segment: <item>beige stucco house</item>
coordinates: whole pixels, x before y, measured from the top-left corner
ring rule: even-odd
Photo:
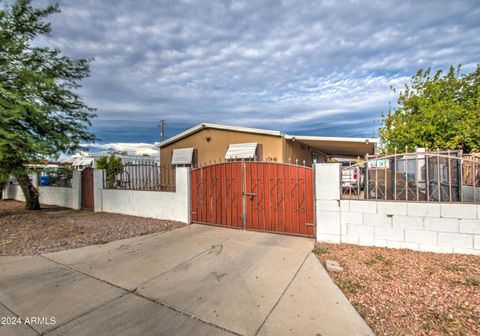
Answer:
[[[319,163],[326,162],[331,158],[350,158],[355,159],[375,152],[377,139],[309,136],[296,136],[283,133],[279,131],[249,128],[206,123],[202,123],[157,144],[160,150],[160,161],[162,165],[177,164],[190,164],[195,165],[237,159],[255,159],[261,161],[273,161],[285,163],[296,163],[310,165],[315,162]]]

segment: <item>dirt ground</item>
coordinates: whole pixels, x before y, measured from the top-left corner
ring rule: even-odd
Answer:
[[[133,237],[157,232],[168,231],[185,226],[179,222],[108,213],[95,213],[91,211],[83,210],[78,211],[51,206],[43,206],[42,210],[36,211],[30,211],[24,210],[24,202],[1,200],[0,205],[0,256],[31,255],[59,251],[94,244],[100,244],[115,240]]]
[[[403,249],[393,249],[359,246],[344,244],[322,244],[316,245],[315,252],[323,263],[328,259],[337,261],[345,268],[342,273],[330,272],[332,278],[372,328],[377,335],[450,335],[460,336],[480,335],[480,256],[453,254],[440,254],[421,252]]]

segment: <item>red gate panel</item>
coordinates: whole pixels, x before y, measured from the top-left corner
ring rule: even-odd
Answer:
[[[313,178],[312,168],[301,166],[268,162],[229,162],[192,169],[192,221],[199,223],[218,225],[251,230],[306,236],[314,236]]]
[[[82,186],[81,193],[81,203],[82,209],[87,209],[94,210],[94,204],[93,173],[93,169],[88,167],[82,171],[82,175],[81,186]]]
[[[242,228],[242,162],[233,162],[231,163],[222,163],[194,169],[192,171],[192,221],[199,223],[221,225],[237,228]]]
[[[287,164],[283,164],[268,162],[245,162],[245,177],[246,181],[245,194],[247,199],[246,206],[246,230],[253,230],[307,236],[314,236],[313,180],[313,173],[312,168]]]

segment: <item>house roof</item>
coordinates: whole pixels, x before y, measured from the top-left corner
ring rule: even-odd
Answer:
[[[374,154],[376,144],[378,143],[378,139],[374,138],[362,138],[340,137],[305,136],[289,135],[279,131],[233,126],[224,125],[209,123],[202,123],[161,142],[154,143],[157,147],[161,148],[178,141],[204,129],[216,129],[256,134],[269,135],[283,137],[287,140],[292,141],[298,141],[308,146],[316,148],[329,155],[350,156],[354,156],[363,155],[367,153]]]
[[[223,125],[211,123],[202,123],[197,125],[166,140],[162,142],[156,142],[155,145],[161,148],[165,146],[180,140],[197,132],[204,129],[217,129],[233,131],[249,133],[269,135],[278,136],[285,136],[282,132],[278,131],[259,129],[234,126]]]

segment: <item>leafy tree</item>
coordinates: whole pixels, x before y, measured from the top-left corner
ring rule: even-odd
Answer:
[[[14,4],[0,9],[0,174],[13,174],[19,183],[26,198],[26,209],[40,209],[38,193],[28,177],[26,163],[33,163],[45,158],[55,158],[61,152],[69,153],[75,151],[79,146],[80,141],[93,141],[94,137],[88,131],[90,120],[94,115],[94,109],[87,106],[79,95],[73,91],[80,87],[79,81],[89,75],[89,59],[73,59],[63,55],[59,49],[46,47],[36,47],[31,44],[36,37],[50,34],[51,24],[44,21],[49,15],[60,12],[58,5],[52,5],[45,8],[35,8],[31,6],[31,0],[17,0]]]
[[[117,157],[113,154],[109,156],[102,156],[98,159],[96,163],[96,167],[106,171],[107,187],[110,188],[114,188],[116,179],[118,174],[120,174],[123,170],[123,162],[121,158]]]
[[[383,147],[388,152],[393,152],[395,148],[413,150],[417,147],[426,147],[432,149],[450,150],[461,149],[465,152],[476,151],[480,150],[480,68],[478,64],[476,70],[467,74],[461,74],[461,66],[455,67],[451,66],[449,70],[445,75],[441,70],[432,73],[430,68],[423,70],[419,70],[413,78],[410,85],[405,85],[405,89],[399,93],[398,106],[383,117],[383,124],[379,132]]]

